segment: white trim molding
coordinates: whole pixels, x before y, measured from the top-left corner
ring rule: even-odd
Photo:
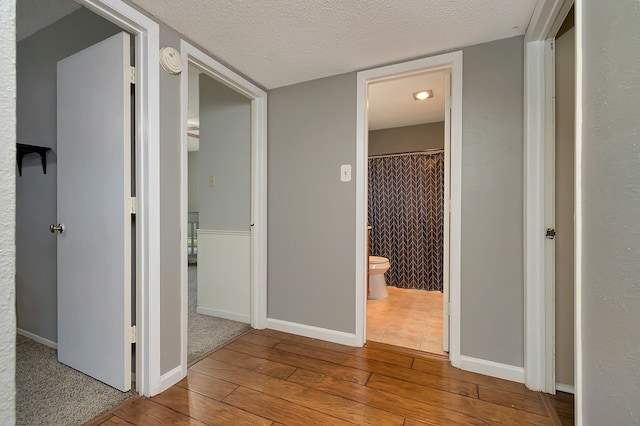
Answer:
[[[220,318],[227,319],[244,323],[249,324],[251,319],[250,316],[242,315],[237,314],[220,310],[202,307],[196,307],[196,313]]]
[[[185,63],[194,65],[223,84],[251,100],[251,262],[251,308],[250,321],[243,317],[242,322],[250,322],[254,329],[264,329],[267,325],[267,145],[267,93],[257,86],[231,70],[185,40],[181,40],[180,52]],[[188,166],[187,139],[188,93],[188,73],[186,69],[181,74],[182,96],[181,121],[181,215],[181,247],[187,247]],[[182,320],[181,339],[181,357],[182,377],[186,376],[187,370],[188,291],[188,267],[186,250],[181,251],[181,316]]]
[[[357,77],[356,180],[356,279],[355,342],[357,346],[363,346],[366,340],[366,284],[368,263],[367,254],[367,175],[368,136],[367,105],[368,84],[422,73],[451,70],[451,109],[450,180],[451,214],[449,233],[450,265],[450,334],[449,339],[450,359],[453,366],[460,367],[460,282],[461,248],[461,190],[462,168],[462,94],[463,57],[462,50],[449,53],[358,72]]]
[[[356,335],[352,333],[348,333],[344,332],[302,324],[277,319],[267,318],[267,328],[288,333],[307,337],[349,346],[363,346],[357,342]]]
[[[180,365],[164,374],[160,378],[160,384],[159,393],[163,392],[169,388],[176,384],[182,380],[184,376],[182,374],[182,368]]]
[[[465,356],[460,356],[460,363],[459,368],[468,371],[499,378],[515,382],[523,383],[524,379],[524,371],[523,367],[519,367],[471,357]]]
[[[159,147],[160,125],[158,52],[159,48],[159,25],[121,0],[77,0],[77,2],[136,36],[136,63],[138,80],[136,86],[136,149],[138,156],[136,163],[137,174],[136,179],[138,206],[136,236],[137,244],[136,275],[137,289],[136,325],[140,331],[136,351],[136,391],[143,396],[152,396],[160,392],[161,381],[160,372],[160,156]]]
[[[574,386],[570,385],[569,385],[558,383],[557,382],[555,387],[557,391],[559,391],[571,394],[575,394],[575,390]]]
[[[540,391],[545,389],[546,355],[546,327],[544,242],[545,210],[544,212],[545,145],[545,41],[534,41],[525,44],[525,108],[524,127],[525,131],[524,162],[524,208],[525,300],[525,331],[524,354],[525,385],[532,390]]]
[[[552,130],[547,127],[554,125],[549,120],[552,103],[547,89],[552,81],[554,75],[549,73],[550,61],[549,46],[546,40],[554,37],[573,4],[573,0],[541,0],[537,3],[525,37],[524,114],[524,256],[525,307],[524,382],[527,388],[536,391],[555,392],[555,372],[553,322],[554,300],[545,280],[545,151],[546,135]]]
[[[42,337],[38,335],[32,333],[19,328],[17,328],[17,334],[23,336],[32,340],[36,342],[57,350],[58,345],[57,344],[57,343],[50,340]]]

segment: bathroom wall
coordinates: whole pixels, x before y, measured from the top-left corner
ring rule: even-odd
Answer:
[[[21,176],[16,176],[16,287],[18,328],[53,342],[57,342],[57,270],[56,237],[48,231],[49,224],[57,222],[57,177],[56,148],[57,144],[56,67],[58,61],[121,31],[118,27],[83,8],[67,16],[17,43],[17,142],[45,146],[52,148],[47,154],[47,174],[43,174],[41,162],[38,156],[31,155],[24,158]]]
[[[444,149],[444,122],[436,122],[416,125],[377,130],[369,132],[369,155],[380,155],[397,153],[421,151],[435,149]]]
[[[581,264],[581,282],[575,290],[582,297],[576,301],[580,316],[578,324],[581,364],[577,362],[577,419],[585,425],[640,425],[640,352],[637,347],[640,340],[640,235],[640,121],[637,114],[640,108],[640,33],[637,26],[640,21],[640,4],[636,1],[614,1],[584,0],[578,3],[576,22],[578,33],[582,30],[581,38],[582,56],[578,58],[578,69],[582,71],[582,80],[577,89],[582,95],[581,144],[579,139],[577,148],[582,164],[582,201],[576,213],[582,219]]]

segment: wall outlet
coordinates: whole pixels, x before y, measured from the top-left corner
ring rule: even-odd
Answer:
[[[342,182],[347,182],[351,181],[351,164],[341,165],[341,177],[340,177]]]
[[[215,187],[215,176],[213,175],[209,175],[209,187],[211,188]]]

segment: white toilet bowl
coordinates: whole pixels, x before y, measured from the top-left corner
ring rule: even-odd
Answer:
[[[382,299],[388,297],[386,278],[384,274],[390,267],[390,263],[388,258],[376,256],[369,256],[369,299]]]

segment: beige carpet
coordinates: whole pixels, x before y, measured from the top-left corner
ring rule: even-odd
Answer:
[[[18,334],[16,349],[16,407],[17,425],[26,425],[35,426],[80,425],[113,408],[129,397],[134,396],[134,392],[123,393],[57,361],[57,351]],[[248,324],[199,314],[195,312],[196,307],[197,277],[196,266],[189,266],[188,362],[190,362],[250,329]]]
[[[123,393],[57,361],[57,351],[18,334],[16,348],[16,425],[78,425],[86,422],[117,405],[135,394],[134,392]]]
[[[188,329],[188,361],[189,363],[210,351],[245,332],[250,328],[249,324],[219,318],[196,313],[197,295],[197,265],[190,265],[188,269],[189,302]]]

